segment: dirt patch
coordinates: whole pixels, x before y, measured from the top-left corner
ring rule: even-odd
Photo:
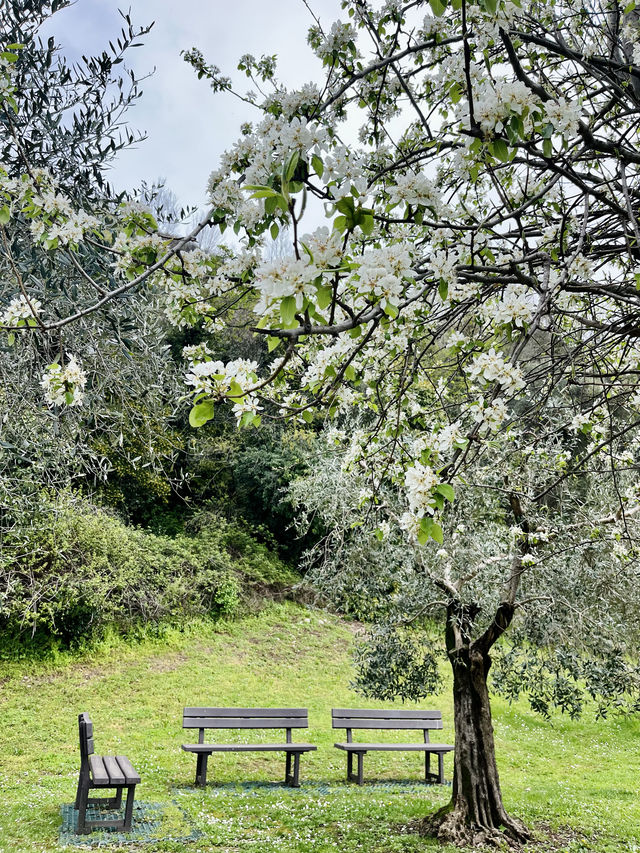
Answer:
[[[149,672],[164,673],[174,672],[190,660],[190,656],[185,653],[177,653],[169,655],[164,655],[160,657],[152,658],[148,661],[148,667]]]

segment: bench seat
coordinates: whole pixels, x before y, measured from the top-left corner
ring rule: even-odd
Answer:
[[[124,756],[101,756],[93,754],[89,756],[90,771],[93,787],[113,787],[139,784],[142,779],[134,768],[128,758]]]
[[[364,751],[423,751],[437,753],[441,752],[444,753],[454,750],[454,746],[445,744],[423,743],[379,743],[345,742],[333,744],[337,748],[353,752]]]

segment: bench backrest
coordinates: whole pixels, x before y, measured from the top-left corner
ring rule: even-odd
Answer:
[[[183,713],[183,728],[199,729],[199,742],[204,743],[204,729],[264,729],[271,728],[286,729],[287,742],[291,742],[291,729],[296,728],[308,728],[308,712],[306,708],[223,708],[201,707],[185,707]]]
[[[81,771],[88,770],[88,757],[94,753],[93,725],[87,712],[83,712],[78,716],[79,730],[79,740],[81,760]]]
[[[348,742],[352,742],[352,729],[400,730],[407,729],[422,730],[425,742],[429,742],[428,730],[443,729],[442,716],[440,711],[416,709],[410,710],[337,709],[332,709],[332,728],[345,728]]]

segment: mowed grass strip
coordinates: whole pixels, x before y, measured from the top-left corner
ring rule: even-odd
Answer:
[[[335,617],[291,604],[271,604],[259,614],[233,623],[200,623],[134,644],[115,640],[81,656],[62,655],[54,662],[3,664],[0,680],[0,787],[4,799],[0,813],[0,852],[58,850],[59,804],[73,801],[78,772],[77,713],[87,709],[94,720],[97,752],[127,754],[143,776],[138,791],[140,800],[179,804],[191,817],[203,836],[186,848],[196,853],[207,851],[292,851],[376,851],[386,853],[437,849],[439,845],[412,832],[410,823],[448,801],[451,789],[419,785],[424,767],[421,753],[369,753],[365,760],[365,787],[344,784],[346,756],[331,746],[345,735],[331,729],[330,707],[385,707],[389,704],[365,701],[351,690],[353,628]],[[501,777],[507,807],[531,824],[547,823],[557,834],[552,849],[574,853],[578,851],[640,853],[640,721],[614,718],[598,722],[588,715],[577,723],[558,715],[547,723],[521,703],[512,706],[495,699],[494,720]],[[181,729],[183,705],[309,707],[310,729],[294,732],[294,739],[316,743],[319,751],[302,756],[300,791],[283,788],[284,754],[274,753],[215,754],[210,758],[207,790],[194,789],[195,758],[179,748],[194,735]],[[442,710],[445,723],[442,741],[453,741],[452,699],[448,690],[418,704]],[[218,732],[218,739],[269,740],[279,732]],[[185,844],[165,840],[122,850],[179,851]],[[390,740],[406,740],[407,733],[379,733]],[[169,826],[166,833],[180,835],[179,821]],[[445,757],[446,776],[451,777],[452,757]]]

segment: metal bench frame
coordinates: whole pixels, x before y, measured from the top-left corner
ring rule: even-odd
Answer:
[[[103,757],[94,755],[93,726],[88,714],[84,712],[78,716],[81,765],[75,804],[75,808],[78,812],[77,834],[86,834],[95,828],[114,828],[130,831],[131,827],[135,788],[140,781],[140,777],[125,756]],[[126,787],[127,793],[124,817],[119,819],[86,820],[87,805],[103,805],[113,809],[120,809],[122,802],[122,792]],[[111,797],[89,798],[89,790],[98,788],[115,789],[116,793]]]
[[[346,742],[334,743],[335,747],[347,752],[347,780],[363,785],[363,765],[364,755],[370,751],[423,751],[425,755],[425,783],[445,784],[444,771],[444,754],[455,749],[453,745],[430,743],[429,730],[443,729],[441,712],[416,709],[411,711],[397,710],[332,709],[332,728],[346,728]],[[400,730],[411,729],[422,729],[425,743],[359,743],[353,741],[352,729]],[[431,772],[430,759],[432,754],[436,754],[438,759],[438,773]],[[353,772],[353,755],[357,756],[357,773]]]
[[[304,752],[315,751],[317,747],[307,743],[292,743],[292,728],[308,728],[308,711],[304,708],[229,708],[185,707],[183,714],[183,728],[200,730],[198,744],[182,744],[182,750],[197,754],[195,785],[206,786],[208,757],[214,752],[261,751],[286,752],[285,777],[285,784],[294,787],[300,787],[299,778],[300,757]],[[206,729],[271,729],[286,729],[286,742],[249,744],[243,743],[204,743]]]

